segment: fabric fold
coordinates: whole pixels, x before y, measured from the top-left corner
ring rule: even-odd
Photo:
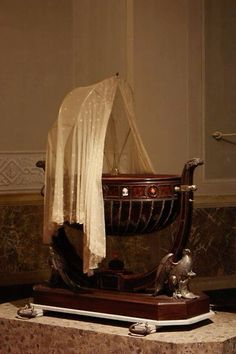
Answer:
[[[75,89],[66,96],[60,108],[57,120],[54,124],[48,135],[46,158],[45,185],[44,232],[44,242],[49,244],[56,229],[65,222],[83,224],[84,240],[83,260],[84,264],[84,272],[88,273],[97,267],[106,254],[106,242],[104,208],[102,188],[102,172],[111,173],[115,171],[121,173],[154,173],[150,160],[139,135],[135,119],[132,93],[126,82],[115,76],[94,85]]]

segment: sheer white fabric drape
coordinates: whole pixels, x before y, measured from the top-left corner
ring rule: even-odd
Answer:
[[[84,242],[83,258],[84,264],[84,272],[88,272],[98,267],[98,265],[105,256],[106,251],[105,232],[104,209],[102,189],[102,171],[110,172],[115,169],[122,173],[154,173],[153,168],[139,135],[135,120],[133,105],[132,93],[128,85],[122,80],[116,77],[112,77],[94,85],[78,88],[69,93],[62,103],[57,120],[48,134],[48,140],[46,158],[45,187],[44,236],[45,243],[50,243],[53,234],[57,228],[65,222],[83,224]]]

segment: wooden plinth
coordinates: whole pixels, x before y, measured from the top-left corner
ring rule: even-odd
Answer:
[[[46,285],[38,285],[34,287],[34,303],[37,304],[89,311],[106,313],[111,314],[136,317],[155,320],[178,320],[190,318],[209,312],[209,298],[204,294],[200,294],[199,298],[195,299],[175,299],[165,296],[165,295],[154,297],[150,294],[143,294],[106,291],[98,289],[94,289],[82,290],[78,292],[74,292],[70,290],[55,288],[51,288]]]

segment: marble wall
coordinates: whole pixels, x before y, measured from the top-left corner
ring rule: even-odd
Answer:
[[[42,234],[43,204],[39,205],[1,205],[0,208],[0,285],[9,285],[21,283],[27,283],[41,280],[48,272],[48,248],[42,244],[41,236]]]
[[[236,207],[224,207],[220,208],[194,208],[192,228],[189,241],[186,247],[190,248],[193,254],[194,270],[199,277],[210,277],[214,278],[232,275],[236,275]],[[109,237],[108,242],[108,254],[112,254],[113,251],[118,251],[124,260],[127,267],[131,267],[138,271],[145,271],[151,268],[167,253],[170,248],[171,243],[175,229],[175,223],[172,226],[153,235],[138,236],[126,238],[122,237]]]
[[[28,205],[0,205],[0,286],[14,284],[34,283],[48,277],[50,269],[48,263],[48,247],[42,244],[43,212],[43,203]],[[217,280],[221,279],[219,287],[236,287],[236,207],[224,207],[220,208],[194,208],[192,231],[187,246],[193,251],[194,269],[200,279],[206,279],[204,287],[209,288],[209,281],[211,284],[210,288],[219,286]],[[116,237],[108,236],[107,241],[107,258],[104,262],[105,266],[114,252],[118,252],[120,258],[124,260],[126,268],[136,271],[145,271],[152,268],[168,251],[175,228],[174,224],[168,228],[156,234],[131,237]],[[224,283],[224,279],[229,279],[231,283]]]
[[[195,209],[191,236],[189,240],[189,248],[194,251],[195,269],[198,275],[203,277],[207,276],[214,277],[225,275],[231,275],[236,274],[236,208],[234,207],[230,207],[228,208],[217,208]]]

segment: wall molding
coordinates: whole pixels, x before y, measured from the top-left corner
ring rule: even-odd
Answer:
[[[19,285],[22,284],[34,284],[47,281],[49,279],[50,275],[50,269],[48,270],[43,270],[29,271],[13,273],[9,274],[10,273],[0,273],[0,282],[1,286]]]
[[[0,195],[8,194],[25,193],[39,192],[44,184],[44,175],[43,171],[36,166],[36,162],[39,160],[45,159],[45,152],[41,151],[4,151],[0,153]]]
[[[236,286],[236,274],[231,274],[233,275],[227,275],[212,277],[197,277],[191,281],[191,289],[194,291],[202,291],[213,290],[224,289],[235,288]]]
[[[44,172],[40,169],[36,167],[36,161],[45,159],[45,151],[5,151],[0,153],[0,205],[9,205],[17,203],[22,204],[43,204],[43,199],[40,192],[44,184]],[[217,207],[229,207],[236,206],[236,194],[229,194],[227,193],[220,195],[216,193],[212,195],[207,193],[206,195],[196,195],[194,204],[196,208]]]
[[[232,194],[230,195],[224,194],[226,195],[196,195],[194,198],[194,206],[197,208],[215,208],[232,207],[236,207],[236,194]]]
[[[28,193],[18,193],[4,194],[0,194],[0,206],[10,206],[37,205],[44,205],[44,199],[42,195],[41,196],[41,192],[37,191],[37,192],[32,193],[26,192]]]

